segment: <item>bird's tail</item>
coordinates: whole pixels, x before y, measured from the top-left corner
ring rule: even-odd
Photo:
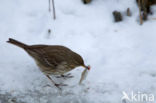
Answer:
[[[23,43],[18,41],[11,38],[9,38],[9,40],[7,42],[15,45],[19,47],[24,48],[28,47],[29,46]]]

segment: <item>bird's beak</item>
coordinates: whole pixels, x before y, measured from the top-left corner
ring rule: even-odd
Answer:
[[[86,66],[83,66],[88,70],[90,70],[91,66],[90,68],[90,65]]]

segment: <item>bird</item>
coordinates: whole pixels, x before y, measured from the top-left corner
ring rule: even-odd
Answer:
[[[9,39],[7,42],[17,46],[25,50],[35,61],[40,70],[54,85],[60,89],[62,88],[59,86],[67,86],[64,84],[60,83],[60,84],[55,82],[50,76],[51,75],[60,75],[66,77],[64,74],[76,68],[77,67],[81,66],[86,69],[89,70],[90,70],[90,66],[86,66],[83,59],[80,55],[75,52],[64,46],[58,45],[45,45],[41,44],[37,45],[28,45],[14,39],[10,38]],[[69,74],[66,76],[69,77]]]

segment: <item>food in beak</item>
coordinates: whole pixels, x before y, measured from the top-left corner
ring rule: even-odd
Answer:
[[[82,81],[85,80],[88,74],[90,68],[88,69],[89,68],[84,68],[86,69],[82,72],[80,82],[79,80],[79,84],[82,84]]]

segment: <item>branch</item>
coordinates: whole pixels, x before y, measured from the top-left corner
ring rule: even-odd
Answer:
[[[52,0],[53,12],[53,18],[55,21],[56,17],[55,8],[54,0]]]

